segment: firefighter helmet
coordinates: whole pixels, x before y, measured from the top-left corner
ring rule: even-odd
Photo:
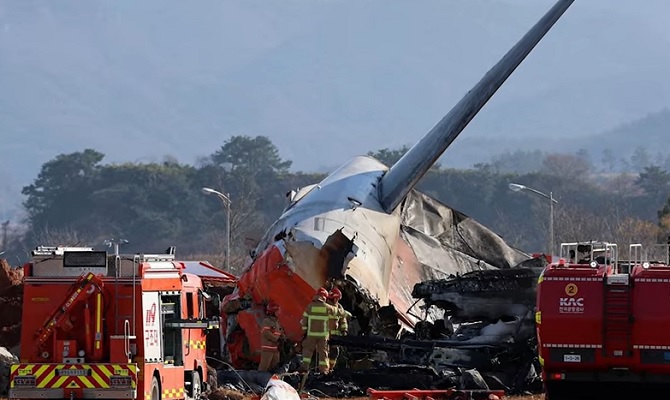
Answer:
[[[328,292],[325,288],[322,287],[317,291],[316,296],[326,298],[330,297]]]
[[[330,297],[334,300],[339,301],[342,297],[342,293],[339,288],[335,287],[331,290],[329,298]]]
[[[273,302],[269,302],[266,307],[266,313],[274,313],[278,311],[279,310],[279,306],[277,303]]]

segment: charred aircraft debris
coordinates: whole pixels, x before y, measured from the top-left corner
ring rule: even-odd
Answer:
[[[390,168],[371,157],[355,157],[334,171],[319,183],[288,193],[288,204],[281,215],[250,252],[251,258],[234,291],[222,299],[222,353],[235,368],[253,367],[259,360],[260,324],[264,314],[264,305],[271,301],[279,305],[278,317],[289,342],[301,342],[302,334],[299,322],[305,307],[320,287],[338,287],[344,292],[342,304],[353,316],[348,336],[332,339],[347,350],[345,366],[328,376],[316,378],[312,383],[326,385],[325,381],[343,379],[357,387],[369,384],[378,373],[383,387],[396,384],[406,389],[408,383],[402,380],[412,371],[411,387],[453,385],[495,386],[511,391],[519,391],[536,381],[533,318],[535,281],[540,270],[532,265],[540,262],[506,244],[500,237],[470,218],[415,190],[417,183],[575,0],[559,0],[528,32],[437,125]],[[289,366],[293,353],[288,345],[283,358]]]

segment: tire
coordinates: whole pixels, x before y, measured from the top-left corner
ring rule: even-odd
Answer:
[[[216,390],[218,387],[218,382],[217,371],[214,369],[208,366],[207,370],[208,376],[207,383],[208,381],[208,390],[211,391]]]
[[[191,398],[195,400],[199,399],[202,393],[202,388],[200,374],[197,370],[193,371],[192,375],[191,390]]]
[[[160,400],[161,396],[160,387],[157,379],[156,376],[153,376],[150,394],[151,394],[151,400]]]

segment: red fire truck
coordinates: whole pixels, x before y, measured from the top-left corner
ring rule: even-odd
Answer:
[[[540,359],[542,366],[547,400],[573,399],[579,393],[597,393],[604,396],[605,391],[631,391],[636,395],[670,387],[670,270],[668,264],[668,245],[658,245],[643,249],[640,244],[630,244],[627,261],[619,259],[617,244],[593,241],[561,244],[560,259],[546,267],[538,280],[536,320]]]
[[[170,248],[165,254],[108,255],[106,251],[96,251],[89,247],[52,247],[40,246],[34,250],[32,260],[24,266],[24,291],[20,363],[11,366],[9,398],[23,398],[172,399],[195,398],[207,387],[206,333],[211,331],[218,336],[218,318],[208,319],[205,313],[205,303],[210,297],[198,275],[186,272],[186,263],[175,261],[174,248]]]

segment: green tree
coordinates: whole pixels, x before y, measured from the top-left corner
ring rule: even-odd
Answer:
[[[393,165],[403,156],[411,149],[407,145],[403,145],[401,148],[395,149],[386,148],[380,149],[376,151],[369,151],[367,155],[374,158],[379,161],[383,164],[390,168]],[[431,168],[431,171],[437,171],[440,167],[440,163],[436,162]]]
[[[152,251],[161,250],[171,245],[177,245],[190,251],[198,247],[198,235],[212,227],[209,216],[212,210],[194,179],[198,170],[195,167],[170,161],[162,163],[108,165],[100,169],[99,176],[90,196],[98,207],[92,219],[98,221],[100,239],[123,237],[131,242],[128,248],[140,251]]]
[[[246,174],[252,176],[275,176],[288,173],[291,165],[293,161],[283,160],[280,156],[277,148],[266,136],[257,136],[253,138],[249,136],[239,135],[241,136],[234,136],[227,140],[222,147],[211,156],[211,159],[214,164],[220,166],[228,172],[236,174]]]
[[[670,195],[670,174],[656,165],[645,166],[635,182],[647,195],[655,199],[661,199]]]
[[[23,204],[27,212],[27,217],[31,230],[36,232],[45,228],[65,228],[77,225],[78,221],[95,207],[90,201],[90,185],[95,180],[100,168],[99,163],[105,158],[103,154],[91,149],[87,149],[82,152],[77,152],[69,154],[62,154],[44,164],[34,182],[23,188],[21,193],[28,197]]]
[[[289,189],[281,185],[281,181],[288,175],[292,161],[281,158],[278,150],[268,137],[262,136],[251,137],[243,136],[232,136],[220,149],[210,156],[210,162],[201,167],[201,175],[207,179],[203,181],[203,186],[210,186],[217,190],[230,193],[232,197],[245,202],[247,208],[259,210],[269,219],[277,217],[285,201],[284,193]]]
[[[398,149],[392,149],[386,148],[380,149],[374,152],[370,151],[366,154],[372,157],[379,161],[388,167],[390,167],[398,161],[409,149],[408,145],[404,145]]]

